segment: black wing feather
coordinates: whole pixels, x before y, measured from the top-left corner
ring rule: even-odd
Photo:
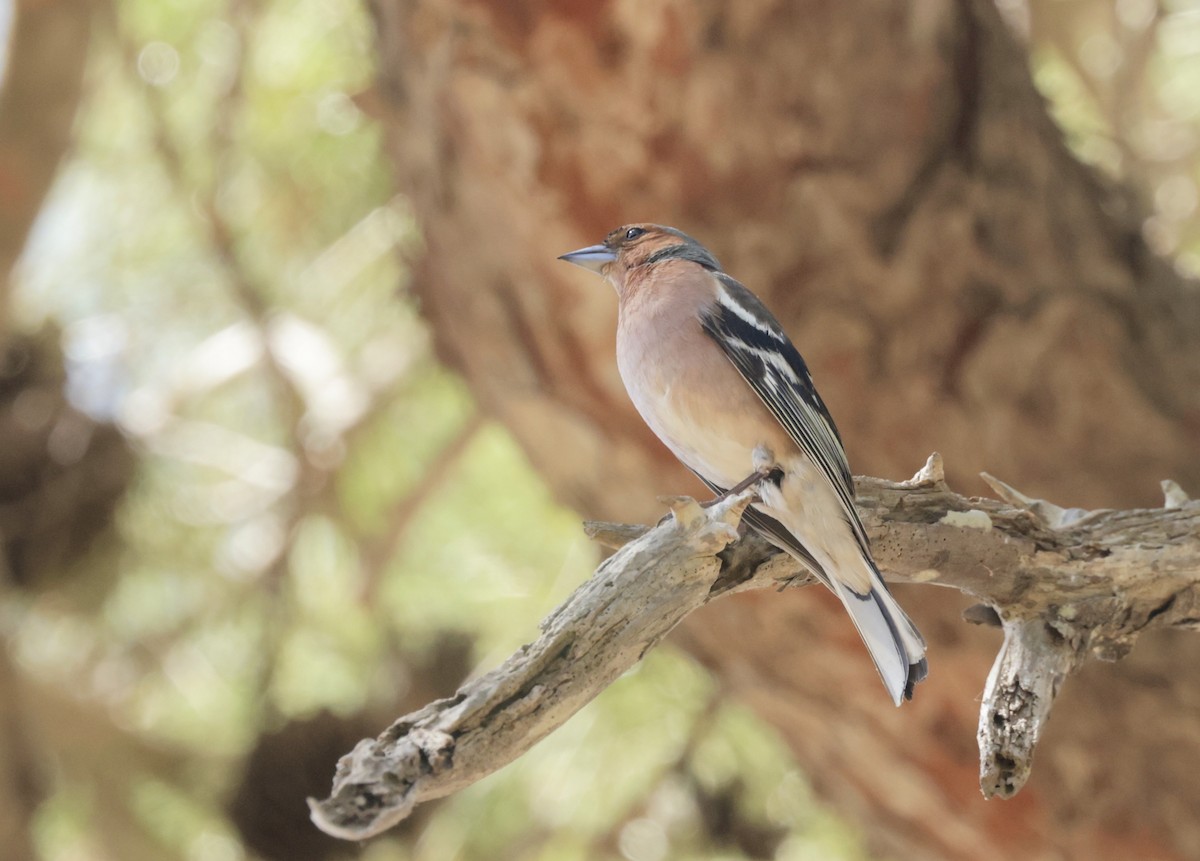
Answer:
[[[745,313],[740,313],[721,302],[712,304],[701,318],[702,328],[719,346],[795,443],[817,466],[839,498],[845,518],[852,528],[865,555],[869,558],[869,543],[855,505],[852,478],[840,436],[826,406],[817,392],[806,364],[773,315],[751,292],[733,278],[720,272],[714,273],[729,300]]]

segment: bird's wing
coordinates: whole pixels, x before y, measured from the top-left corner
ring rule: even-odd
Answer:
[[[829,586],[829,579],[822,567],[811,554],[786,527],[777,520],[751,506],[745,509],[742,520],[776,546],[790,553],[799,560],[822,582]],[[699,473],[693,470],[694,474],[715,494],[719,496],[728,490],[712,482]]]
[[[820,470],[834,491],[865,555],[870,557],[867,537],[855,505],[852,478],[840,436],[826,407],[816,390],[805,362],[770,311],[744,286],[729,276],[719,272],[712,275],[718,280],[717,299],[701,315],[702,328],[719,346],[796,444]]]

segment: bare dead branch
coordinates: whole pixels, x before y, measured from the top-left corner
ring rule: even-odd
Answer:
[[[1066,640],[1042,621],[1017,621],[1004,623],[1005,639],[985,685],[978,734],[981,763],[980,781],[984,797],[1013,797],[1025,783],[1032,765],[1033,751],[1062,682],[1081,659],[1079,644]]]
[[[1169,494],[1172,504],[1162,509],[1118,511],[1067,510],[1026,496],[991,478],[1007,501],[962,497],[948,489],[936,454],[910,482],[858,478],[858,500],[879,562],[892,580],[940,584],[970,594],[982,602],[978,621],[991,620],[990,608],[1003,624],[1006,640],[988,680],[980,719],[981,785],[985,795],[1012,796],[1028,777],[1035,745],[1063,679],[1090,656],[1112,661],[1126,654],[1142,631],[1156,627],[1200,628],[1200,503]],[[672,500],[674,516],[651,528],[589,523],[588,533],[619,551],[542,623],[542,636],[492,672],[465,685],[455,696],[403,717],[377,739],[363,741],[339,763],[330,799],[310,802],[315,823],[330,834],[360,840],[400,822],[419,802],[447,795],[502,767],[547,735],[638,660],[689,613],[721,594],[783,583],[802,573],[792,559],[752,534],[730,543],[744,499],[703,510],[690,500]]]
[[[691,612],[710,600],[712,584],[721,570],[716,554],[737,537],[737,524],[750,495],[744,494],[703,510],[694,500],[679,498],[672,503],[673,516],[643,538],[618,551],[560,607],[542,622],[540,638],[512,655],[501,667],[463,686],[454,697],[437,701],[399,720],[375,741],[365,740],[339,762],[333,795],[323,802],[310,801],[314,822],[328,834],[349,839],[363,839],[400,822],[417,804],[461,789],[512,761],[555,729],[635,663]]]

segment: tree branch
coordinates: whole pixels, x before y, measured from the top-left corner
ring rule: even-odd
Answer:
[[[1027,780],[1032,763],[1033,750],[1063,680],[1082,659],[1077,644],[1064,639],[1042,621],[1016,621],[1003,623],[1005,639],[985,685],[977,737],[980,751],[980,783],[984,796],[1012,797]]]
[[[986,684],[980,724],[981,784],[985,795],[1009,797],[1020,789],[1029,773],[1034,748],[1062,680],[1089,656],[1112,661],[1125,655],[1141,632],[1153,627],[1200,628],[1200,502],[1187,500],[1175,486],[1164,509],[1117,511],[1066,510],[1028,497],[989,477],[1005,501],[962,497],[947,488],[936,453],[910,482],[858,478],[858,500],[878,561],[893,580],[940,584],[968,593],[995,611],[972,614],[1002,620],[1006,640]],[[592,537],[622,548],[542,623],[542,636],[490,673],[463,686],[457,694],[400,719],[376,740],[365,740],[339,762],[330,799],[310,802],[314,822],[327,833],[348,839],[365,839],[401,821],[418,803],[454,792],[509,763],[561,724],[638,660],[688,614],[721,594],[784,583],[802,573],[794,561],[753,534],[732,541],[746,497],[701,510],[692,500],[672,499],[673,515],[652,529],[589,523]]]

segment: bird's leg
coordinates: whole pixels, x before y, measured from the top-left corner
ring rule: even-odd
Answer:
[[[708,508],[730,497],[735,496],[750,488],[755,486],[766,480],[776,480],[782,477],[782,471],[777,468],[757,470],[732,487],[710,500],[700,503],[703,508]]]
[[[755,471],[738,483],[713,499],[700,504],[704,509],[732,496],[735,496],[750,488],[755,487],[765,481],[771,481],[777,483],[783,479],[783,471],[775,462],[773,454],[769,448],[761,445],[754,450],[753,457]]]

